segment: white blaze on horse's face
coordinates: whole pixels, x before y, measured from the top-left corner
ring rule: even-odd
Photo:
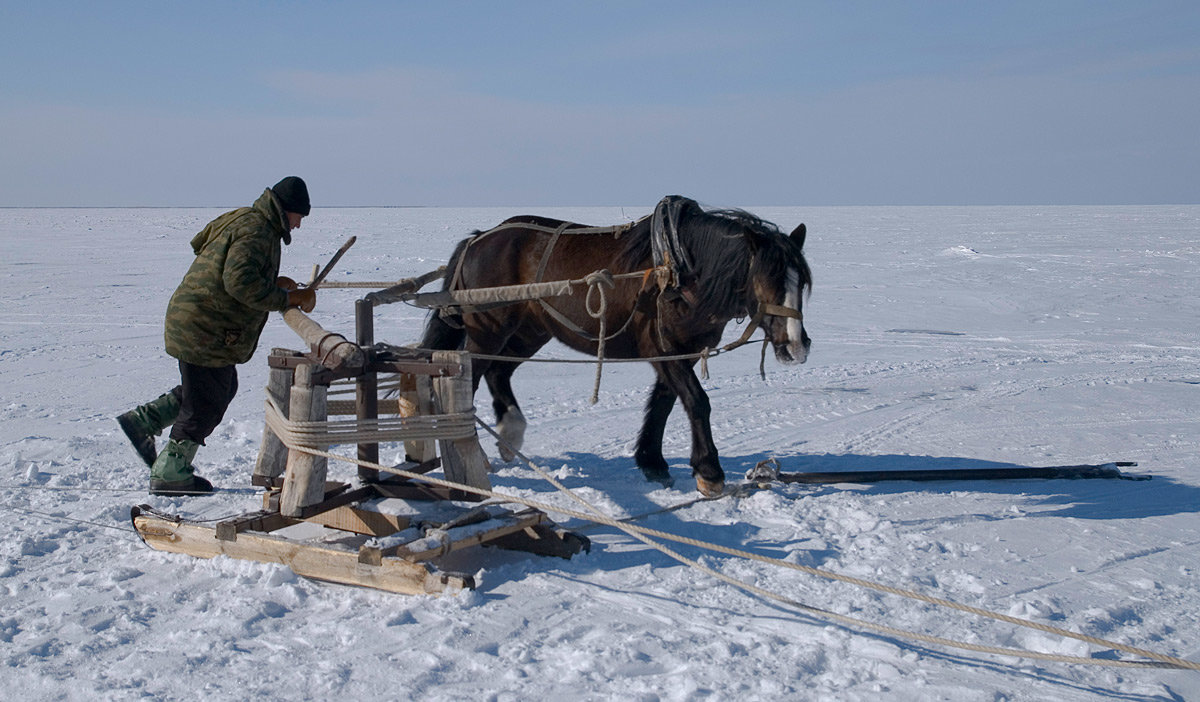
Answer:
[[[809,347],[806,336],[804,332],[802,319],[786,317],[787,340],[787,352],[793,363],[806,363]],[[799,311],[801,307],[801,292],[799,271],[790,267],[787,272],[787,285],[784,303],[784,307]]]

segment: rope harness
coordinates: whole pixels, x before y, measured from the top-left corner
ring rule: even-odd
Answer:
[[[596,360],[584,362],[597,364],[590,403],[597,404],[605,361],[663,362],[677,360],[700,360],[701,379],[709,379],[707,358],[746,345],[768,315],[803,321],[802,311],[757,298],[749,324],[737,340],[717,350],[706,348],[691,354],[666,354],[670,347],[664,328],[664,305],[678,296],[682,280],[694,271],[692,259],[680,237],[679,224],[688,199],[670,195],[658,203],[653,214],[634,222],[609,227],[588,227],[565,222],[553,227],[533,222],[507,222],[468,239],[467,249],[492,234],[512,229],[529,230],[551,235],[540,257],[533,283],[485,288],[464,288],[462,273],[466,250],[460,255],[447,288],[439,293],[409,293],[399,298],[416,306],[437,310],[445,323],[459,326],[443,312],[470,313],[526,301],[536,301],[542,310],[569,332],[597,345]],[[653,268],[616,275],[605,269],[595,271],[580,279],[544,282],[543,278],[560,238],[564,235],[607,235],[618,238],[649,217]],[[615,290],[617,280],[641,278],[643,292],[657,286],[655,326],[657,347],[663,354],[635,359],[606,359],[606,343],[628,331],[638,310],[633,304],[623,324],[611,334],[608,329],[609,291]],[[598,333],[593,335],[545,299],[573,295],[575,285],[586,285],[584,312],[598,324]],[[474,357],[487,360],[525,362],[535,359],[507,355],[475,353]],[[764,338],[760,357],[759,372],[764,381],[766,350],[770,340]]]

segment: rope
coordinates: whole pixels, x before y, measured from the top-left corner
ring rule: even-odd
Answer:
[[[365,442],[380,443],[422,439],[449,440],[475,437],[474,411],[460,413],[403,417],[325,421],[291,421],[285,417],[273,398],[267,397],[265,424],[286,446],[307,448]]]
[[[78,519],[55,514],[5,505],[0,505],[0,508],[10,511],[61,521],[100,527],[107,529],[128,532],[136,532],[135,529],[128,527],[119,527],[114,525],[91,521]]]
[[[745,333],[741,338],[722,347],[715,349],[707,347],[698,352],[683,354],[664,355],[647,357],[627,358],[570,359],[560,358],[540,358],[470,352],[471,357],[485,360],[524,363],[598,364],[609,363],[653,363],[685,360],[700,361],[701,378],[705,380],[709,379],[708,359],[737,349],[750,343]],[[769,339],[764,337],[761,341],[762,345],[759,368],[761,378],[765,381],[765,359]],[[597,373],[597,380],[593,393],[592,404],[596,404],[599,380],[599,367]]]
[[[1200,663],[999,613],[861,579],[767,557],[745,551],[622,522],[607,516],[572,493],[518,451],[513,452],[558,489],[586,507],[590,514],[521,497],[410,472],[397,468],[299,445],[292,445],[285,441],[289,448],[320,457],[342,461],[436,486],[445,487],[572,517],[616,528],[678,561],[745,591],[773,600],[820,618],[897,637],[945,647],[1002,656],[1084,665],[1119,667],[1188,669],[1200,671]],[[664,539],[706,550],[795,570],[801,572],[935,605],[1143,657],[1151,660],[1101,659],[1045,653],[1005,647],[983,645],[923,634],[860,619],[814,607],[733,578],[686,557],[648,537]],[[477,419],[478,423],[494,436],[500,436]]]
[[[0,490],[24,490],[47,491],[78,492],[140,493],[145,493],[147,489],[145,486],[137,488],[65,486],[33,485],[0,485]],[[223,493],[259,494],[260,490],[251,488],[241,488],[217,487]]]
[[[605,354],[605,347],[607,339],[606,330],[606,320],[608,304],[607,297],[604,291],[604,286],[614,290],[615,284],[612,274],[606,270],[593,272],[586,277],[585,281],[588,285],[588,291],[585,297],[585,308],[588,314],[599,322],[599,335],[597,343],[597,362],[593,392],[589,402],[593,405],[597,403]],[[599,300],[597,305],[593,307],[593,292]],[[622,333],[629,323],[627,319],[626,325],[618,333]],[[629,320],[632,320],[632,311]]]

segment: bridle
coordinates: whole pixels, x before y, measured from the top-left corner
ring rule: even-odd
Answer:
[[[748,343],[751,336],[760,326],[764,317],[768,315],[796,319],[803,325],[803,315],[801,310],[795,309],[758,299],[757,308],[748,325],[739,339],[722,348],[727,351],[739,347]]]

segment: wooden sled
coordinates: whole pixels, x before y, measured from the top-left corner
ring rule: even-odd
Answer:
[[[438,570],[438,563],[449,554],[474,546],[493,546],[567,558],[591,547],[586,537],[557,528],[542,511],[521,508],[519,512],[497,504],[479,504],[481,494],[490,494],[489,465],[474,429],[469,355],[458,351],[423,352],[374,347],[370,305],[360,299],[357,309],[357,344],[325,330],[293,307],[284,318],[311,346],[308,354],[276,348],[271,355],[266,428],[251,484],[264,488],[262,509],[213,522],[195,522],[142,505],[132,508],[131,518],[144,543],[156,549],[207,558],[219,556],[286,565],[304,577],[407,594],[452,592],[475,586],[471,575]],[[359,487],[327,480],[328,459],[312,453],[334,444],[357,443],[359,461],[378,467],[379,443],[403,440],[409,461],[394,467],[409,477],[381,475],[380,469],[358,467]],[[400,378],[400,400],[378,397],[377,374]],[[349,402],[327,400],[330,383],[351,381],[357,399]],[[454,489],[420,482],[422,475],[440,467]],[[385,422],[378,417],[385,409],[400,416]],[[357,419],[329,422],[329,415],[348,415]]]
[[[444,501],[430,502],[414,507],[412,497],[440,499],[438,491],[402,481],[386,481],[353,489],[345,483],[328,483],[325,502],[307,509],[304,518],[285,517],[278,511],[279,489],[268,490],[264,495],[264,509],[213,522],[197,523],[141,505],[132,509],[132,522],[145,543],[155,549],[205,558],[220,556],[286,565],[299,575],[323,581],[374,588],[401,594],[451,593],[476,587],[470,574],[442,571],[436,566],[446,555],[476,546],[490,546],[566,558],[591,548],[587,537],[558,528],[540,511],[525,509],[516,511],[500,505],[475,505]]]

